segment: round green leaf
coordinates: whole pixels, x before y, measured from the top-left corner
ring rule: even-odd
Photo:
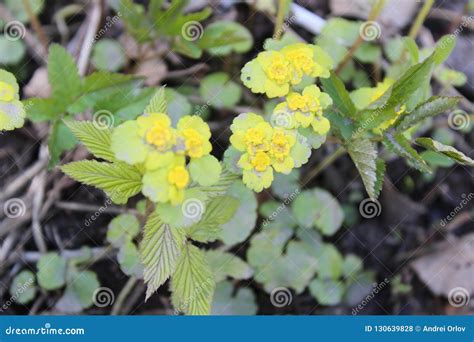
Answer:
[[[26,304],[32,300],[35,296],[36,292],[35,281],[35,276],[32,272],[28,270],[24,270],[15,276],[10,287],[10,293],[17,303]]]
[[[29,22],[29,16],[24,7],[23,1],[15,0],[5,0],[6,5],[11,14],[15,19],[24,23]],[[44,0],[27,0],[30,4],[31,9],[33,13],[37,15],[43,10],[44,6]]]
[[[17,64],[21,61],[25,54],[26,50],[24,43],[20,40],[10,40],[5,37],[5,35],[0,35],[0,64],[7,65],[13,65]]]
[[[218,72],[206,76],[201,82],[199,90],[201,97],[209,104],[217,108],[225,107],[230,108],[237,104],[241,97],[241,87],[229,79],[229,77],[226,73]]]
[[[122,245],[117,256],[118,262],[119,260],[121,270],[127,275],[134,276],[139,279],[143,277],[143,272],[144,268],[140,260],[140,256],[136,246],[132,241],[128,241]]]
[[[132,240],[138,234],[140,227],[138,219],[132,214],[121,214],[113,219],[109,224],[107,234],[107,239],[110,243],[116,247],[120,247],[121,246],[128,241]]]
[[[333,281],[328,279],[322,279],[316,278],[311,282],[309,286],[310,292],[320,304],[325,305],[336,305],[340,303],[342,299],[345,290],[344,285],[342,282]]]
[[[170,117],[174,126],[175,126],[181,117],[190,114],[192,110],[192,106],[191,105],[185,96],[179,93],[175,90],[171,88],[165,88],[165,95],[167,106],[168,114]]]
[[[102,39],[96,43],[93,49],[91,60],[96,69],[102,70],[113,71],[117,71],[121,69],[125,66],[126,62],[126,57],[123,49],[120,43],[114,40],[110,39]]]
[[[220,174],[222,169],[221,165],[215,157],[211,155],[207,155],[197,159],[192,159],[189,164],[189,168],[192,179],[202,186],[209,186],[215,184],[219,179]]]
[[[56,253],[53,252],[42,255],[37,264],[38,271],[37,276],[38,282],[40,286],[46,290],[52,290],[57,289],[61,287],[65,284],[66,266],[66,260]]]
[[[238,53],[244,53],[250,50],[253,44],[253,39],[251,34],[247,28],[236,22],[221,20],[223,21],[217,21],[209,25],[205,28],[203,36],[199,43],[200,47],[206,49],[210,54],[219,56],[226,55],[234,51]]]
[[[251,289],[245,288],[238,289],[234,297],[233,294],[233,285],[228,281],[224,281],[218,284],[217,284],[211,309],[211,315],[255,315],[257,312],[257,306],[255,302],[255,296]]]

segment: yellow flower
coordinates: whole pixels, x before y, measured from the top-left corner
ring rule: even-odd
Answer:
[[[301,82],[303,76],[306,75],[312,77],[329,77],[329,70],[333,67],[333,62],[330,56],[325,53],[320,47],[309,44],[297,43],[285,47],[280,51],[265,51],[258,54],[256,58],[246,64],[242,70],[241,79],[245,85],[255,93],[264,93],[270,98],[283,96],[289,93],[290,85],[295,85]]]
[[[328,107],[332,104],[332,100],[328,94],[321,92],[319,88],[315,85],[311,85],[306,87],[305,87],[302,93],[290,92],[287,97],[286,101],[281,103],[276,106],[273,112],[272,119],[273,125],[289,129],[301,127],[305,128],[311,125],[316,133],[324,135],[329,131],[329,122],[327,119],[321,120],[324,109]],[[321,121],[324,121],[324,126],[320,126]]]
[[[296,133],[285,130],[281,128],[274,128],[259,115],[252,113],[244,113],[235,118],[231,126],[232,133],[230,140],[233,147],[238,151],[242,152],[236,165],[243,170],[243,181],[247,186],[255,191],[259,192],[266,188],[270,187],[273,180],[273,171],[288,174],[296,166],[300,166],[308,160],[310,149],[303,136],[299,142],[295,137]]]
[[[170,118],[165,113],[148,113],[133,120],[127,121],[115,128],[112,134],[111,148],[117,159],[133,165],[137,165],[143,172],[142,182],[143,186],[142,190],[143,194],[155,202],[165,203],[170,202],[173,206],[181,203],[185,197],[188,187],[192,182],[206,186],[211,185],[218,181],[221,171],[221,166],[218,160],[210,154],[212,146],[209,141],[211,134],[208,125],[198,116],[185,116],[180,119],[176,129],[172,127]]]
[[[15,91],[14,87],[7,83],[2,81],[0,81],[0,101],[9,102],[15,99]]]
[[[11,130],[22,127],[24,123],[25,111],[23,104],[19,98],[19,88],[14,75],[4,70],[0,69],[0,130]]]

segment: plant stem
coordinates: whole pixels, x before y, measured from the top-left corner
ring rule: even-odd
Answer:
[[[414,22],[411,27],[408,36],[414,39],[415,39],[432,6],[433,6],[434,0],[425,0],[425,2],[421,10],[418,14]]]
[[[113,306],[111,313],[111,315],[117,315],[119,314],[124,302],[128,295],[135,285],[137,281],[137,277],[131,276],[128,280],[124,287],[122,289],[118,296],[116,301]]]
[[[340,146],[340,147],[330,154],[323,159],[316,167],[312,169],[308,175],[304,178],[303,182],[303,186],[307,185],[312,179],[318,175],[341,156],[346,153],[346,151],[344,147]]]
[[[281,36],[283,31],[283,26],[285,17],[285,13],[288,6],[286,6],[287,0],[279,0],[278,3],[278,9],[276,21],[274,29],[274,32],[273,39],[279,40]]]
[[[34,29],[38,36],[39,40],[41,43],[45,51],[49,50],[48,49],[48,39],[36,15],[32,9],[29,0],[22,0],[23,6],[29,18]]]
[[[345,56],[336,69],[336,74],[339,74],[344,68],[350,60],[355,52],[360,46],[364,42],[363,38],[361,34],[359,35]],[[375,20],[379,15],[383,8],[385,4],[385,0],[377,0],[371,9],[367,19],[367,22]]]

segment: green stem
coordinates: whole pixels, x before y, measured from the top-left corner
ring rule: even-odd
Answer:
[[[48,51],[48,39],[42,27],[38,18],[34,12],[32,8],[29,0],[22,0],[23,6],[27,14],[34,29],[38,36],[39,40],[45,51]]]
[[[333,152],[327,156],[314,168],[310,171],[308,175],[304,178],[303,182],[303,186],[307,185],[312,179],[318,175],[324,170],[341,156],[345,154],[346,152],[345,148],[341,146]]]
[[[118,296],[116,301],[113,306],[112,310],[111,315],[117,315],[119,314],[124,302],[128,295],[135,285],[138,279],[133,276],[131,277],[130,277],[125,285],[122,289]]]
[[[359,34],[356,41],[355,41],[342,61],[338,66],[336,69],[336,74],[339,74],[344,68],[350,60],[355,52],[360,46],[363,42],[364,41],[362,37],[363,36]],[[375,21],[375,20],[379,15],[383,8],[385,4],[385,0],[377,0],[371,9],[371,10],[368,16],[367,21]]]
[[[287,0],[279,0],[278,3],[278,9],[276,21],[274,29],[274,33],[273,38],[277,40],[280,39],[281,36],[283,32],[283,27],[285,16],[286,8],[287,8],[286,4]]]
[[[408,36],[414,39],[415,39],[432,6],[433,6],[434,0],[425,0],[425,2],[421,10],[418,14],[414,22],[411,27]]]

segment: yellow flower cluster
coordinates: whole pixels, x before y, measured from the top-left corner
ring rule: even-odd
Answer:
[[[218,180],[221,170],[221,166],[217,159],[210,154],[212,146],[209,141],[211,133],[207,124],[199,116],[185,116],[180,119],[176,128],[172,128],[170,118],[165,113],[150,113],[124,123],[115,128],[112,135],[112,148],[117,159],[132,165],[138,165],[144,169],[142,192],[154,202],[170,202],[174,205],[182,202],[185,197],[185,191],[192,180],[202,185],[209,185]]]
[[[285,96],[290,91],[290,87],[299,84],[305,75],[311,77],[329,77],[329,70],[333,67],[333,62],[330,56],[325,53],[319,46],[301,43],[297,43],[286,46],[279,51],[266,51],[259,53],[257,57],[246,64],[242,70],[241,78],[244,84],[255,93],[265,93],[269,98]]]
[[[247,186],[255,191],[259,192],[266,188],[270,187],[274,177],[273,172],[277,172],[287,174],[295,167],[299,167],[308,160],[310,152],[309,147],[297,139],[296,132],[283,129],[284,128],[273,127],[260,116],[254,113],[245,113],[239,115],[233,122],[231,126],[232,134],[230,141],[233,147],[238,151],[242,153],[238,161],[238,165],[243,171],[243,181]]]

